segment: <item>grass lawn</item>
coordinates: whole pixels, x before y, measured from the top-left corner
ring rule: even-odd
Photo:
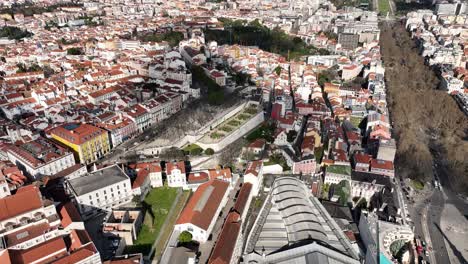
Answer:
[[[351,168],[350,166],[340,165],[331,165],[327,167],[326,170],[327,173],[332,173],[346,175],[351,175]]]
[[[273,142],[274,140],[273,134],[274,134],[276,127],[275,125],[271,124],[267,124],[265,123],[260,126],[247,135],[246,139],[251,142],[255,141],[257,139],[262,138],[266,140],[268,142]]]
[[[126,253],[139,253],[148,254],[153,244],[159,233],[162,226],[166,220],[171,207],[174,202],[177,195],[177,188],[161,187],[152,189],[145,199],[143,205],[148,207],[148,211],[145,215],[144,223],[133,246],[129,246],[126,250]]]
[[[352,116],[350,117],[350,121],[353,125],[354,126],[357,128],[359,128],[359,126],[360,122],[364,119],[363,118]]]
[[[182,149],[185,151],[190,152],[195,149],[202,149],[201,147],[196,144],[190,144],[184,148]]]
[[[389,0],[378,0],[378,11],[379,11],[381,15],[385,15],[388,13],[386,12],[390,12],[390,4]]]
[[[424,184],[421,182],[417,180],[411,180],[411,185],[417,190],[423,190],[424,188]]]
[[[154,257],[158,260],[161,256],[163,252],[166,245],[166,243],[170,237],[176,221],[179,216],[180,212],[182,211],[185,206],[186,203],[189,198],[191,193],[189,190],[185,190],[179,197],[179,199],[174,209],[170,214],[167,219],[167,224],[165,229],[161,231],[162,233],[158,242],[155,248]]]

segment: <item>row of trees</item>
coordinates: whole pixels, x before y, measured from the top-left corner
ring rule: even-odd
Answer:
[[[19,40],[24,38],[31,37],[33,34],[30,32],[26,30],[23,30],[17,27],[9,26],[5,26],[0,29],[0,38],[6,38],[10,39]]]
[[[257,46],[261,49],[269,52],[276,53],[289,58],[290,59],[296,59],[305,55],[314,55],[318,54],[325,55],[331,54],[326,49],[319,49],[311,45],[306,44],[301,38],[290,36],[278,27],[271,30],[256,20],[249,22],[242,20],[221,19],[224,25],[225,30],[217,30],[207,29],[205,32],[206,41],[216,41],[220,44],[238,44],[248,46]]]
[[[192,73],[192,77],[194,81],[195,82],[204,87],[206,87],[208,95],[207,96],[208,103],[212,105],[220,105],[223,103],[224,99],[224,93],[223,88],[218,85],[215,81],[206,75],[202,67],[194,65],[191,69]]]
[[[383,58],[386,66],[386,78],[388,90],[388,103],[394,127],[395,135],[397,139],[397,156],[395,161],[398,175],[404,176],[424,182],[432,180],[434,162],[439,164],[439,175],[442,181],[450,184],[456,191],[468,192],[468,157],[467,153],[468,147],[468,119],[458,107],[455,101],[444,91],[438,90],[439,81],[433,70],[424,64],[424,60],[417,52],[416,45],[402,25],[391,26],[387,25],[383,28],[381,36]]]
[[[184,39],[184,37],[183,33],[174,31],[169,31],[171,32],[161,33],[151,33],[143,35],[138,37],[141,41],[152,42],[160,42],[164,41],[168,42],[171,47],[174,47],[178,45],[180,41]]]
[[[76,3],[72,2],[68,2],[58,3],[52,5],[46,6],[40,6],[36,5],[31,2],[26,1],[26,3],[22,4],[13,4],[10,8],[6,8],[0,9],[0,14],[9,14],[13,16],[16,14],[22,14],[25,16],[32,16],[36,14],[41,14],[47,12],[53,12],[62,7],[80,7],[83,5]]]

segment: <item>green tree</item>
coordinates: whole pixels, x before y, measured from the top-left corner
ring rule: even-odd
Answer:
[[[200,155],[203,151],[203,149],[201,148],[194,148],[190,150],[190,155],[195,156],[196,156]]]
[[[191,242],[193,237],[191,233],[187,231],[183,231],[179,236],[179,243],[186,244],[184,243],[189,243]]]
[[[82,48],[78,48],[75,47],[67,49],[67,54],[70,55],[83,55],[84,53],[83,49]]]
[[[23,38],[31,37],[33,34],[30,32],[26,30],[23,30],[17,27],[7,26],[0,28],[0,38],[6,38],[10,39],[19,40]]]
[[[295,37],[291,37],[278,27],[271,30],[256,20],[249,23],[243,20],[220,19],[223,23],[226,30],[215,30],[207,29],[205,32],[206,41],[216,40],[219,44],[237,44],[249,46],[257,46],[263,50],[280,54],[291,59],[296,59],[305,55],[319,54],[316,47],[306,44],[301,38]]]
[[[320,163],[322,159],[324,151],[322,147],[318,147],[314,149],[314,153],[315,157],[317,163]]]
[[[281,66],[277,66],[275,69],[275,73],[279,76],[280,75],[282,70]]]
[[[208,148],[205,150],[205,154],[207,155],[211,155],[210,156],[214,154],[215,152],[212,148]]]

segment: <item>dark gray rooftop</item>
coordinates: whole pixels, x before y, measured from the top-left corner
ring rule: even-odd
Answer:
[[[130,179],[122,170],[118,165],[112,165],[114,166],[107,167],[74,179],[69,180],[69,184],[77,196],[80,196],[111,185]]]

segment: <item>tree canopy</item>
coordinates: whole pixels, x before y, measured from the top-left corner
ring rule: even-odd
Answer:
[[[270,52],[276,53],[291,59],[297,59],[302,56],[307,55],[323,54],[324,55],[329,54],[327,50],[319,49],[311,45],[306,44],[301,38],[290,36],[278,27],[271,30],[256,20],[249,22],[249,23],[243,20],[232,20],[224,18],[219,20],[223,22],[225,30],[217,30],[207,29],[205,32],[205,37],[207,41],[216,41],[220,44],[238,44],[248,46],[257,46],[261,49]]]
[[[26,30],[23,30],[17,27],[7,26],[0,28],[0,38],[6,38],[10,39],[19,40],[23,38],[30,37],[33,35],[32,33]]]
[[[180,41],[184,39],[184,37],[183,33],[175,31],[169,31],[171,32],[161,33],[151,33],[143,35],[138,37],[141,41],[152,42],[158,42],[167,41],[171,47],[174,47],[178,45]]]
[[[183,231],[179,236],[179,243],[190,243],[192,240],[192,235],[191,233],[187,231]]]

